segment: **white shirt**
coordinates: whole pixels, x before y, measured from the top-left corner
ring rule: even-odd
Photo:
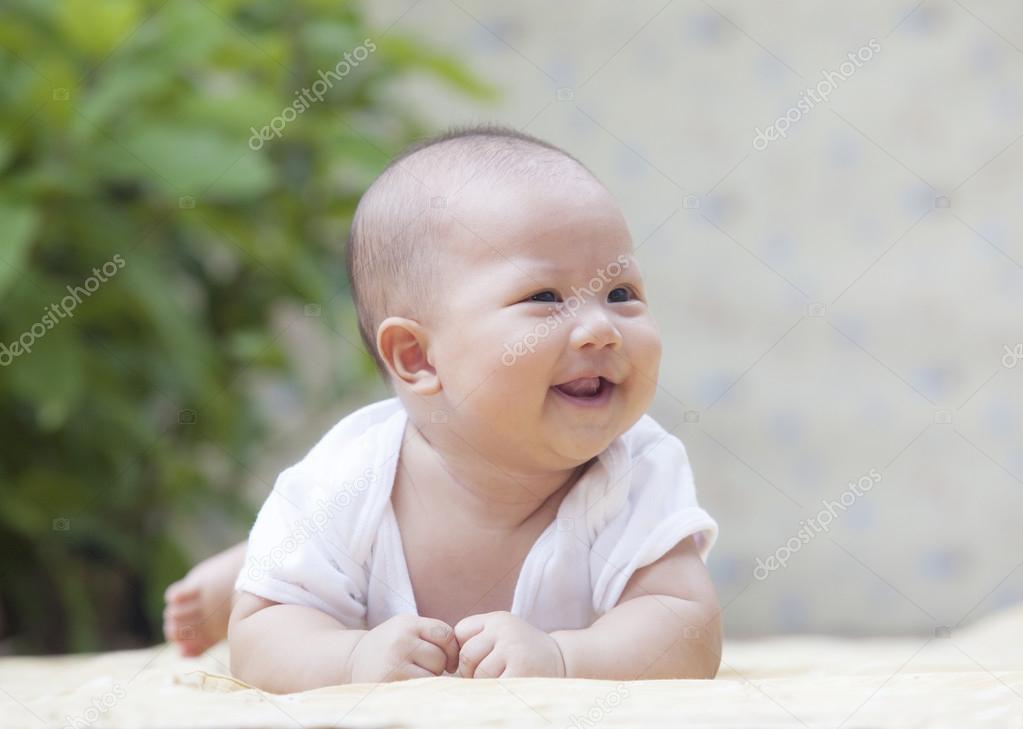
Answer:
[[[400,613],[418,614],[399,531],[390,498],[408,414],[394,397],[365,407],[339,421],[300,462],[282,472],[258,515],[249,536],[246,561],[234,587],[275,602],[305,605],[321,610],[351,628],[371,628]],[[629,579],[639,569],[654,562],[687,537],[693,535],[704,562],[717,537],[718,525],[697,503],[691,470],[683,444],[645,414],[633,427],[612,442],[564,497],[554,520],[532,546],[521,567],[510,612],[545,631],[585,628],[616,605]]]

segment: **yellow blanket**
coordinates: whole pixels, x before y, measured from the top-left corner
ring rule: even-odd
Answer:
[[[692,725],[798,727],[976,727],[1023,728],[1023,606],[964,629],[918,638],[856,640],[821,637],[792,637],[726,644],[721,671],[715,681],[665,681],[615,682],[540,679],[472,680],[433,678],[402,683],[350,685],[285,696],[267,695],[229,677],[226,646],[219,645],[200,659],[180,659],[171,647],[83,656],[0,659],[0,727],[146,728],[241,727],[316,729],[323,727],[602,727],[676,727]]]

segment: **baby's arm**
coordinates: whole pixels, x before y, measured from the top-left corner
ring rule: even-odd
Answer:
[[[629,581],[617,605],[584,630],[554,631],[551,635],[560,647],[567,676],[616,680],[672,678],[714,678],[720,663],[721,637],[718,601],[708,573],[692,538],[687,538],[655,563],[637,571]]]
[[[232,673],[243,681],[273,693],[286,693],[345,683],[386,681],[439,675],[457,667],[458,647],[453,630],[442,621],[410,615],[398,615],[368,631],[348,628],[323,612],[307,606],[280,604],[243,592],[239,596],[230,619],[229,634]]]
[[[366,631],[348,629],[325,613],[306,606],[280,604],[243,592],[238,597],[230,618],[228,633],[232,674],[248,683],[275,693],[284,693],[350,682],[349,657]]]
[[[687,539],[654,563],[635,572],[616,606],[585,629],[546,633],[507,611],[468,616],[454,627],[461,646],[459,674],[465,677],[509,677],[542,676],[621,680],[667,678],[714,678],[720,662],[720,622],[716,595],[693,539]]]

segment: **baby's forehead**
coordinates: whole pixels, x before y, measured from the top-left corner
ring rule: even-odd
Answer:
[[[450,257],[464,265],[502,269],[518,269],[554,273],[591,268],[605,260],[615,260],[621,255],[631,255],[632,241],[620,210],[612,195],[591,180],[569,180],[530,184],[525,181],[504,182],[493,186],[481,186],[458,196],[444,212],[446,219],[443,234],[434,238],[433,243],[445,249]]]

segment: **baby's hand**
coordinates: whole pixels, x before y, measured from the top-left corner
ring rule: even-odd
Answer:
[[[512,614],[503,611],[470,616],[460,621],[454,628],[460,647],[458,671],[460,676],[474,678],[519,677],[565,677],[565,669],[563,657],[558,643],[548,634]]]
[[[452,672],[458,667],[458,646],[453,629],[443,621],[406,614],[400,614],[393,617],[367,632],[359,641],[350,655],[350,679],[351,683],[392,681],[441,675],[446,670]]]

